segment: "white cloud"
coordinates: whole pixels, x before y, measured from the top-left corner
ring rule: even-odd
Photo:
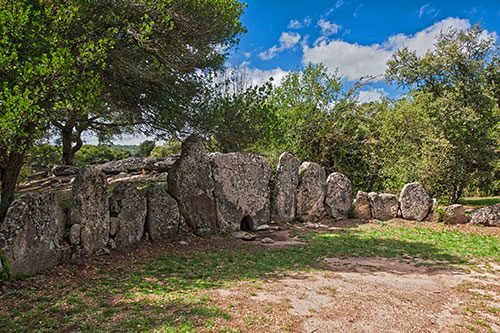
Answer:
[[[250,58],[251,57],[251,53],[249,52],[243,52],[243,56],[246,58]]]
[[[320,28],[321,30],[322,36],[329,36],[335,34],[339,31],[340,27],[340,25],[334,23],[324,19],[320,19],[317,24]]]
[[[363,90],[358,93],[357,100],[362,103],[374,102],[379,101],[385,96],[387,96],[387,92],[382,88],[374,88],[367,90]]]
[[[419,18],[423,17],[424,16],[429,16],[432,18],[436,17],[440,11],[431,6],[430,3],[426,3],[419,8],[418,14]]]
[[[291,20],[288,25],[288,28],[291,29],[298,29],[302,28],[302,23],[298,20]]]
[[[264,84],[269,81],[270,78],[273,78],[273,85],[278,86],[280,85],[281,81],[288,73],[279,67],[272,69],[268,70],[264,70],[256,68],[251,68],[249,62],[244,62],[237,66],[231,66],[226,68],[226,73],[230,74],[237,73],[239,77],[243,80],[245,87],[255,86],[259,86]]]
[[[275,45],[270,48],[266,51],[259,53],[259,57],[263,60],[269,60],[275,57],[279,53],[285,50],[290,49],[297,45],[301,38],[300,34],[293,32],[283,32],[279,39],[279,46]]]
[[[333,72],[338,68],[338,73],[350,81],[355,81],[365,76],[379,76],[378,79],[382,79],[382,75],[385,71],[387,61],[397,49],[404,47],[414,50],[420,55],[429,50],[433,50],[435,40],[439,33],[448,29],[453,28],[460,30],[469,28],[471,25],[467,19],[447,18],[434,24],[427,28],[412,35],[399,34],[391,36],[382,44],[361,45],[354,43],[350,43],[340,40],[335,40],[328,42],[324,39],[319,41],[310,48],[307,44],[303,46],[303,55],[302,62],[305,64],[310,63],[323,63]]]

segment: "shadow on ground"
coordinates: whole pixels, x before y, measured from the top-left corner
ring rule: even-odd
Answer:
[[[385,238],[378,232],[369,232],[350,228],[327,233],[307,233],[300,235],[306,244],[271,249],[256,245],[228,239],[200,240],[191,242],[188,247],[170,245],[163,247],[158,244],[143,244],[136,249],[88,264],[63,267],[46,276],[36,277],[11,285],[0,297],[0,332],[51,331],[132,332],[141,331],[176,332],[181,331],[190,332],[208,328],[216,321],[231,321],[231,316],[220,308],[213,305],[207,293],[214,288],[224,287],[236,281],[279,278],[291,273],[333,269],[327,258],[397,258],[418,264],[430,263],[452,273],[457,271],[457,265],[468,265],[468,258],[456,255],[442,247],[421,241]],[[350,270],[359,269],[352,265],[337,265],[336,269]],[[372,265],[370,272],[377,271],[377,265]],[[424,270],[430,275],[433,270]]]

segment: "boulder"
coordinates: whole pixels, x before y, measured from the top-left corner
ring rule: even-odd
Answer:
[[[227,154],[215,153],[210,155],[214,184],[214,194],[216,203],[217,215],[217,220],[221,228],[228,230],[253,230],[260,225],[270,223],[270,201],[269,184],[271,173],[270,168],[266,159],[258,155],[250,153],[229,153]]]
[[[143,165],[143,159],[136,157],[130,157],[122,160],[112,161],[105,163],[100,166],[101,170],[106,174],[111,175],[116,175],[122,173],[127,173],[138,172],[142,171]]]
[[[144,172],[149,173],[147,172],[151,172],[154,170],[154,166],[158,161],[158,159],[153,157],[148,157],[144,159],[142,163],[142,168]]]
[[[214,189],[214,185],[209,157],[207,155],[201,139],[195,136],[191,136],[183,142],[181,155],[177,161],[172,165],[168,173],[168,189],[170,194],[179,203],[179,210],[188,227],[197,234],[204,233],[208,230],[211,233],[218,231],[216,207],[213,193]]]
[[[456,204],[444,207],[444,211],[442,217],[444,223],[449,224],[464,224],[468,222],[468,218],[466,214],[465,213],[465,208],[463,205],[457,204]]]
[[[362,191],[358,191],[356,195],[356,197],[353,204],[354,214],[356,218],[363,219],[371,219],[371,213],[370,200],[367,193]]]
[[[8,211],[5,219],[0,228],[0,256],[6,259],[9,269],[9,274],[13,277],[34,274],[51,268],[62,262],[63,256],[63,241],[66,219],[63,209],[59,205],[55,193],[29,193],[22,196],[13,202]]]
[[[315,220],[323,218],[326,214],[324,202],[326,191],[326,173],[324,168],[318,164],[313,162],[303,162],[299,169],[299,184],[297,190],[297,215],[307,220]]]
[[[280,157],[276,171],[271,180],[271,208],[272,219],[276,221],[291,222],[295,219],[296,207],[296,192],[299,181],[299,171],[300,163],[294,156],[288,153],[283,153]]]
[[[371,214],[372,218],[383,221],[389,220],[398,217],[399,203],[397,198],[394,194],[384,193],[380,194],[373,192],[369,192],[368,196],[370,200]]]
[[[81,225],[79,224],[73,224],[70,229],[69,234],[69,240],[71,245],[76,245],[80,244],[81,236]]]
[[[474,224],[480,224],[488,226],[493,226],[500,227],[500,203],[494,205],[485,207],[477,210],[472,214],[470,218],[470,222]]]
[[[404,186],[400,194],[400,206],[403,219],[422,221],[426,218],[430,211],[432,202],[430,197],[425,190],[421,184],[414,182],[416,183],[409,183]]]
[[[181,218],[177,202],[168,194],[166,186],[159,184],[152,184],[148,189],[147,195],[148,211],[146,222],[146,229],[152,240],[156,241],[162,239],[174,236],[179,231],[181,220]]]
[[[77,176],[73,184],[72,194],[73,198],[70,208],[70,220],[71,224],[79,224],[81,227],[81,242],[82,248],[85,253],[94,253],[105,248],[108,242],[109,228],[110,223],[109,214],[109,206],[106,176],[96,167],[89,166],[83,169]]]
[[[335,219],[344,219],[348,217],[348,213],[352,206],[352,184],[348,177],[340,173],[335,172],[329,175],[326,181],[326,188],[325,207],[329,216]]]
[[[52,175],[59,177],[62,176],[72,176],[77,175],[80,169],[79,167],[71,165],[55,165],[51,170]]]
[[[159,173],[168,172],[169,172],[170,169],[179,158],[179,155],[172,155],[168,157],[167,157],[162,160],[157,161],[154,165],[153,171],[155,171]]]
[[[115,243],[118,248],[123,248],[128,246],[141,240],[143,235],[146,222],[147,207],[146,190],[144,184],[137,182],[121,182],[113,189],[110,201],[110,217],[116,218],[117,226],[117,231],[113,238]]]

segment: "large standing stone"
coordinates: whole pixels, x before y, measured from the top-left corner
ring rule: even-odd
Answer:
[[[152,184],[149,188],[147,193],[148,207],[148,211],[146,223],[146,229],[150,236],[154,241],[174,236],[179,231],[181,220],[181,218],[177,202],[168,194],[166,186],[158,184]]]
[[[465,208],[463,205],[457,204],[456,204],[444,207],[443,218],[443,222],[447,224],[464,224],[468,222],[468,218],[466,214],[465,213]]]
[[[60,263],[63,257],[63,241],[65,224],[66,220],[63,209],[59,206],[55,193],[28,193],[13,202],[8,211],[0,230],[0,251],[7,258],[10,276],[31,275],[49,269]]]
[[[233,230],[252,230],[260,225],[269,223],[270,219],[270,203],[269,184],[271,172],[266,159],[258,155],[249,153],[229,153],[227,154],[215,153],[210,155],[215,188],[214,193],[216,201],[217,213],[217,219],[221,228]]]
[[[500,203],[494,205],[485,207],[477,210],[471,215],[470,222],[474,224],[480,224],[488,226],[493,226],[500,227]]]
[[[325,207],[328,215],[335,219],[343,219],[348,217],[348,213],[352,206],[352,184],[348,177],[340,173],[335,172],[329,175],[326,182],[326,188]]]
[[[214,185],[209,159],[202,142],[197,136],[191,136],[183,142],[181,155],[177,161],[173,164],[168,173],[168,189],[173,198],[178,202],[180,212],[186,223],[189,228],[199,234],[212,233],[218,230],[215,200],[213,195]]]
[[[371,212],[372,218],[383,221],[389,220],[398,217],[399,203],[397,197],[393,194],[385,193],[379,194],[371,191],[368,195],[370,202]]]
[[[116,218],[117,228],[114,238],[114,242],[118,248],[126,247],[136,242],[140,241],[144,233],[144,229],[146,221],[147,207],[146,190],[144,184],[137,182],[121,182],[113,190],[110,202],[110,217]]]
[[[299,185],[297,191],[297,215],[308,220],[315,220],[323,218],[326,214],[324,203],[326,188],[326,173],[324,168],[318,164],[313,162],[303,162],[299,169]]]
[[[361,219],[371,219],[371,215],[370,200],[367,193],[362,191],[358,191],[356,195],[356,197],[353,204],[354,212],[355,217]]]
[[[416,183],[409,183],[404,186],[400,194],[400,202],[402,217],[405,219],[412,220],[423,221],[429,213],[431,208],[431,199],[421,184],[414,182]]]
[[[272,178],[271,204],[272,208],[272,218],[277,221],[291,222],[295,219],[296,205],[296,192],[299,181],[299,171],[300,163],[294,156],[288,153],[283,153],[280,157],[276,171]]]
[[[110,223],[109,214],[109,206],[106,176],[96,167],[85,167],[77,176],[73,184],[73,199],[70,210],[70,218],[71,224],[79,224],[81,227],[81,242],[82,248],[85,253],[93,253],[106,248],[108,242],[109,228]]]

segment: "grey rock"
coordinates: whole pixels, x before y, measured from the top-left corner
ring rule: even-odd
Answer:
[[[184,245],[188,245],[189,244],[185,241],[179,241],[179,245],[186,246]]]
[[[264,224],[259,226],[254,230],[259,231],[266,231],[270,229],[270,226],[266,224]]]
[[[202,142],[197,136],[191,136],[182,143],[182,152],[180,158],[173,164],[168,173],[168,188],[171,195],[179,204],[179,210],[187,226],[196,233],[200,234],[198,229],[209,229],[211,234],[218,231],[216,207],[215,201],[213,193],[214,189],[214,184],[210,165],[210,161]]]
[[[157,161],[154,165],[153,170],[160,173],[167,172],[169,172],[170,169],[179,158],[179,155],[174,155],[170,156],[165,158],[165,159]]]
[[[263,238],[262,240],[261,238],[261,243],[267,244],[271,244],[276,242],[273,239],[269,238]]]
[[[315,229],[328,228],[328,225],[323,224],[319,223],[316,223],[306,222],[304,225],[305,228],[311,229]]]
[[[325,207],[328,215],[335,219],[343,219],[348,217],[348,213],[352,206],[352,184],[348,177],[340,173],[335,172],[329,175],[326,182],[327,185],[325,201]]]
[[[70,176],[77,175],[80,169],[79,167],[71,165],[56,165],[51,169],[51,173],[55,176]]]
[[[383,221],[389,220],[398,217],[399,203],[397,198],[394,194],[384,193],[380,194],[373,192],[369,192],[368,196],[370,200],[371,214],[372,218]]]
[[[431,199],[421,184],[414,182],[416,183],[409,183],[404,186],[400,194],[400,198],[399,198],[402,216],[404,219],[422,221],[426,218],[430,211],[431,207]]]
[[[118,217],[110,217],[110,227],[109,232],[110,236],[115,236],[118,231],[119,220]]]
[[[114,239],[109,239],[108,245],[111,249],[115,250],[117,247],[116,243],[115,243]]]
[[[72,245],[76,245],[80,244],[81,232],[81,225],[79,224],[73,224],[70,229],[69,234],[69,240]]]
[[[181,218],[177,202],[168,194],[166,186],[158,184],[152,184],[148,189],[147,195],[148,205],[148,211],[146,224],[146,228],[152,240],[156,241],[162,239],[174,236],[179,230]]]
[[[146,157],[142,162],[142,167],[143,171],[147,172],[151,172],[155,169],[154,168],[155,163],[157,163],[158,159],[153,157]]]
[[[473,224],[481,224],[487,226],[493,226],[500,227],[500,203],[494,205],[485,207],[477,210],[471,215],[470,222]]]
[[[256,235],[252,233],[241,231],[237,231],[232,233],[235,238],[247,241],[252,241],[256,239]]]
[[[276,221],[287,222],[291,222],[295,220],[296,206],[296,192],[299,182],[299,171],[300,163],[294,156],[288,153],[283,153],[280,157],[275,174],[273,176],[271,182],[272,185],[271,194],[272,219]]]
[[[73,187],[72,192],[73,198],[70,209],[70,218],[71,224],[77,224],[81,225],[81,244],[84,253],[93,253],[103,248],[105,248],[108,242],[110,221],[109,216],[109,205],[107,189],[107,183],[105,175],[97,167],[86,167],[78,174],[73,183]]]
[[[110,216],[117,218],[118,226],[114,239],[118,248],[123,248],[140,241],[143,235],[146,221],[147,207],[146,190],[145,185],[137,182],[122,182],[114,187],[110,200]]]
[[[324,202],[326,191],[326,173],[324,168],[318,164],[313,162],[303,162],[299,169],[299,185],[297,191],[297,215],[308,220],[317,220],[322,218],[327,214],[324,206]]]
[[[142,171],[143,165],[143,159],[136,157],[132,157],[124,159],[115,161],[111,161],[103,164],[100,167],[105,174],[114,175],[122,173],[127,173],[138,172]]]
[[[30,275],[47,270],[62,262],[63,254],[63,241],[66,219],[63,210],[59,205],[55,193],[29,193],[23,195],[12,203],[0,228],[0,251],[7,259],[9,267],[9,274],[13,277],[24,275]]]
[[[456,204],[444,207],[443,220],[444,223],[449,224],[464,224],[468,222],[468,217],[465,213],[465,208],[463,205],[457,204]]]
[[[362,191],[358,191],[356,195],[356,197],[353,204],[354,214],[356,218],[363,219],[371,219],[371,215],[370,200],[367,193]]]
[[[214,194],[216,201],[218,223],[222,229],[231,230],[253,230],[260,225],[270,223],[270,206],[269,183],[271,173],[270,168],[265,158],[255,154],[247,153],[229,153],[227,154],[215,153],[210,155],[214,184]]]

